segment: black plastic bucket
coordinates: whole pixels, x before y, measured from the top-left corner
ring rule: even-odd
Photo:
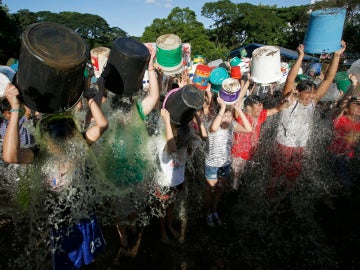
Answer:
[[[19,89],[21,98],[27,106],[36,111],[43,113],[55,113],[67,111],[73,107],[79,100],[83,92],[84,76],[84,72],[86,61],[89,57],[89,50],[84,40],[76,33],[69,28],[63,25],[50,22],[42,22],[29,25],[21,35],[21,46],[19,60],[19,66],[16,80],[16,84]]]
[[[200,109],[203,105],[204,101],[204,91],[200,90],[193,85],[185,85],[184,87],[171,90],[165,97],[163,104],[163,108],[166,108],[170,114],[170,118],[172,122],[178,125],[188,124],[192,119],[196,111]]]
[[[117,38],[113,43],[107,64],[104,69],[101,76],[105,79],[105,86],[107,89],[115,94],[128,97],[136,95],[142,87],[142,82],[147,65],[150,58],[150,54],[148,48],[143,44],[131,38]]]

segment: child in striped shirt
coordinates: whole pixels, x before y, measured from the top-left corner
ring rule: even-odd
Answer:
[[[232,160],[231,153],[232,140],[234,131],[239,132],[251,132],[252,128],[248,120],[242,111],[240,102],[235,103],[235,105],[227,105],[219,96],[216,101],[220,107],[218,113],[212,121],[208,129],[208,135],[206,151],[205,166],[205,175],[207,183],[207,186],[205,194],[205,206],[207,214],[207,223],[210,227],[214,227],[215,223],[221,226],[221,222],[217,211],[217,207],[221,197],[224,184],[224,181],[230,176],[231,170],[231,164]],[[233,108],[238,113],[242,120],[242,125],[236,122],[233,116]]]

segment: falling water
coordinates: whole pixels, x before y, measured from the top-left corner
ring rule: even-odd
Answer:
[[[180,220],[181,241],[174,246],[166,247],[174,250],[171,261],[183,269],[197,269],[202,265],[224,269],[293,269],[339,269],[343,267],[358,268],[360,261],[352,247],[359,247],[359,223],[356,210],[359,205],[358,182],[350,189],[343,186],[336,180],[330,155],[327,148],[331,139],[331,120],[319,114],[315,116],[315,121],[302,173],[293,192],[287,192],[279,185],[275,197],[269,198],[266,193],[271,167],[271,162],[278,116],[270,117],[264,125],[257,154],[248,164],[238,192],[234,193],[226,188],[219,207],[225,223],[222,228],[208,229],[204,221],[203,202],[202,196],[206,186],[204,176],[204,143],[193,134],[193,153],[188,162],[184,192],[180,193],[175,202],[175,217]],[[45,175],[51,174],[57,156],[40,156],[34,164],[25,166],[4,165],[1,170],[0,195],[0,248],[2,255],[0,265],[2,269],[50,269],[51,250],[50,227],[55,227],[86,217],[91,209],[95,209],[102,226],[114,225],[119,219],[126,220],[128,214],[135,211],[137,215],[136,223],[146,228],[154,218],[164,215],[158,206],[155,194],[156,187],[157,153],[162,145],[163,127],[158,111],[152,113],[146,129],[139,127],[145,123],[132,115],[136,110],[125,113],[111,108],[110,102],[106,102],[103,107],[109,121],[109,130],[90,150],[79,137],[63,146],[73,166],[69,184],[56,192],[48,189]],[[156,249],[163,250],[152,241],[147,253],[138,254],[138,261],[151,259],[150,253],[159,260],[165,259]],[[146,249],[146,240],[153,241],[159,237],[143,238],[143,244]],[[352,173],[358,178],[358,169]]]

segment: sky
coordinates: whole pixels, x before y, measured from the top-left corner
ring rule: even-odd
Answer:
[[[163,19],[167,18],[173,8],[176,7],[184,8],[188,7],[196,13],[196,17],[199,22],[203,23],[207,29],[213,23],[213,21],[201,16],[201,8],[208,2],[218,2],[215,0],[1,0],[8,8],[10,13],[15,13],[21,9],[27,9],[32,12],[45,11],[49,11],[54,13],[58,13],[62,11],[69,11],[83,13],[88,13],[98,15],[107,21],[110,27],[118,27],[132,36],[142,36],[146,26],[150,26],[155,18]],[[247,2],[256,5],[276,5],[280,7],[309,4],[314,0],[258,0],[240,1],[232,0],[233,3],[242,3]]]

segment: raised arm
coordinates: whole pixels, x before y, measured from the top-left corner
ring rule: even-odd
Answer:
[[[315,100],[317,101],[321,100],[321,99],[326,93],[334,79],[337,71],[341,55],[345,51],[346,47],[346,44],[343,40],[341,43],[341,48],[335,52],[334,51],[333,57],[331,63],[326,72],[324,76],[324,78],[321,82],[316,92]]]
[[[156,55],[156,51],[154,50],[152,46],[148,46],[148,47],[150,54],[150,59],[148,64],[149,80],[149,92],[147,96],[143,99],[141,104],[144,115],[148,115],[155,107],[158,102],[160,95],[159,87],[159,83],[157,78],[156,73],[154,66],[154,59]]]
[[[5,135],[3,143],[3,160],[8,163],[23,164],[28,164],[33,162],[34,158],[34,154],[32,150],[24,148],[20,148],[19,129],[19,123],[20,102],[18,98],[19,92],[17,88],[13,84],[8,84],[5,90],[5,95],[9,102],[11,106],[11,114],[8,126]]]
[[[198,110],[195,114],[195,117],[197,124],[199,132],[198,134],[200,138],[204,141],[206,140],[208,136],[204,123],[201,118],[202,114],[203,114],[202,110]]]
[[[236,103],[237,105],[238,103],[240,107],[239,107],[241,111],[241,107],[243,99],[246,94],[247,91],[250,84],[250,79],[246,80],[246,82],[240,84],[242,84],[242,88],[241,88],[238,100]],[[240,116],[238,112],[237,111],[236,107],[235,110],[235,118],[238,118]]]
[[[164,108],[162,108],[161,111],[161,115],[163,119],[165,126],[166,139],[166,143],[165,150],[170,153],[176,152],[177,150],[176,143],[171,125],[170,118],[170,113]]]
[[[223,100],[219,97],[217,97],[217,101],[220,106],[220,109],[218,113],[213,120],[209,128],[209,132],[212,133],[217,131],[220,126],[221,122],[222,122],[222,118],[224,115],[226,109],[226,105]]]
[[[106,130],[107,130],[108,126],[108,121],[104,114],[103,113],[100,107],[96,102],[93,95],[92,94],[92,90],[90,89],[86,89],[84,93],[84,96],[87,100],[89,109],[93,118],[96,124],[92,126],[87,129],[85,135],[86,140],[88,144],[91,144],[97,141]]]
[[[237,114],[238,115],[239,115],[241,119],[243,124],[241,126],[237,121],[233,121],[235,122],[235,126],[234,131],[237,132],[252,132],[252,127],[248,119],[241,109],[241,104],[240,102],[236,102],[233,106]]]
[[[299,55],[295,63],[291,68],[288,74],[285,84],[283,92],[283,95],[287,95],[295,86],[295,81],[299,71],[302,64],[303,59],[305,54],[304,51],[304,45],[302,44],[300,44],[297,48]]]

